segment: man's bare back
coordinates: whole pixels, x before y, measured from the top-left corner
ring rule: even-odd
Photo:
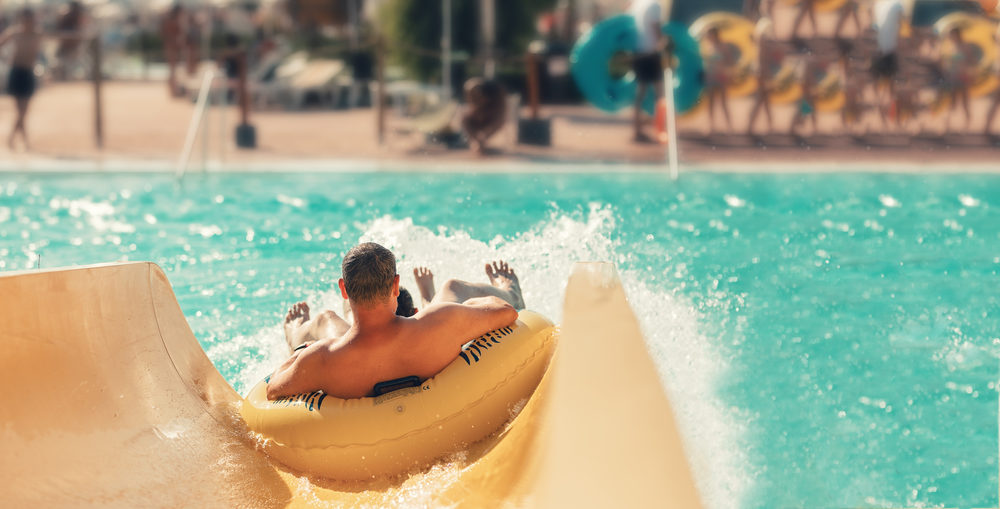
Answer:
[[[485,333],[511,324],[517,319],[517,310],[524,307],[517,276],[505,262],[496,262],[485,267],[491,284],[478,284],[455,280],[448,280],[435,296],[433,289],[433,274],[423,268],[414,271],[425,307],[411,318],[395,316],[395,296],[373,306],[362,306],[351,302],[355,323],[349,324],[333,311],[325,311],[311,318],[306,303],[298,303],[290,310],[285,323],[286,339],[294,353],[271,377],[268,387],[269,399],[318,390],[339,398],[357,398],[369,395],[375,383],[414,375],[422,379],[433,377],[458,356],[462,345]],[[396,275],[393,295],[398,295],[398,275]],[[347,296],[341,279],[342,293]]]

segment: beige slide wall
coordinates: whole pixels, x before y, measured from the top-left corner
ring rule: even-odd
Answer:
[[[519,416],[495,436],[406,479],[353,484],[309,478],[273,463],[258,450],[238,415],[239,397],[207,358],[190,330],[163,271],[152,263],[125,263],[100,266],[0,274],[0,477],[6,482],[0,497],[2,507],[337,507],[341,506],[586,507],[701,507],[669,406],[614,268],[609,263],[578,264],[568,284],[560,344],[549,373]]]

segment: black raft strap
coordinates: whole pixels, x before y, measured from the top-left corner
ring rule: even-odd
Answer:
[[[375,384],[372,391],[373,396],[378,396],[401,389],[412,387],[419,387],[422,381],[418,376],[407,376],[401,378],[380,382]]]

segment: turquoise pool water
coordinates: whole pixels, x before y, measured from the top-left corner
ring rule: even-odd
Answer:
[[[398,253],[405,286],[414,287],[408,273],[416,264],[427,264],[441,277],[482,278],[482,262],[502,256],[521,272],[528,306],[559,319],[563,286],[574,260],[612,260],[618,266],[684,430],[702,491],[713,507],[995,507],[997,503],[997,384],[1000,343],[998,275],[1000,268],[1000,176],[812,175],[687,174],[677,184],[653,174],[456,175],[391,173],[191,175],[182,183],[155,174],[0,176],[0,271],[124,260],[152,260],[164,267],[196,334],[217,367],[240,391],[258,379],[284,357],[279,321],[290,304],[304,298],[314,306],[341,306],[334,285],[342,253],[361,238],[382,242]]]

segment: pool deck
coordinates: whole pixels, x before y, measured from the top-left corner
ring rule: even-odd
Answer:
[[[200,135],[190,161],[191,170],[201,169],[204,156],[208,168],[228,170],[322,170],[431,168],[443,171],[500,171],[514,167],[527,171],[608,171],[601,163],[616,163],[633,170],[664,171],[665,149],[660,145],[632,144],[629,114],[609,115],[587,106],[555,106],[542,108],[542,116],[552,119],[553,141],[551,148],[515,144],[512,126],[508,126],[493,139],[499,153],[481,158],[465,150],[451,150],[426,143],[421,135],[405,133],[405,120],[389,114],[384,145],[376,140],[376,116],[373,109],[292,112],[284,111],[256,111],[250,121],[257,127],[259,148],[245,151],[234,146],[235,109],[213,109],[206,122],[209,151],[203,156]],[[162,82],[112,82],[105,84],[104,100],[105,140],[103,151],[95,148],[93,87],[87,83],[60,83],[45,85],[34,99],[27,123],[33,150],[0,148],[0,171],[45,170],[172,170],[176,165],[194,109],[191,100],[169,98]],[[766,136],[766,147],[743,135],[704,135],[708,120],[703,112],[681,120],[679,150],[683,170],[776,172],[829,171],[867,171],[1000,172],[1000,150],[978,135],[912,142],[901,136],[867,137],[863,143],[830,133],[836,118],[821,118],[819,133],[805,147],[784,136]],[[0,99],[0,122],[13,122],[13,102],[5,96]],[[733,116],[738,126],[749,110],[748,100],[733,100]],[[775,111],[779,126],[790,111]],[[0,134],[7,135],[9,128],[0,123]]]

